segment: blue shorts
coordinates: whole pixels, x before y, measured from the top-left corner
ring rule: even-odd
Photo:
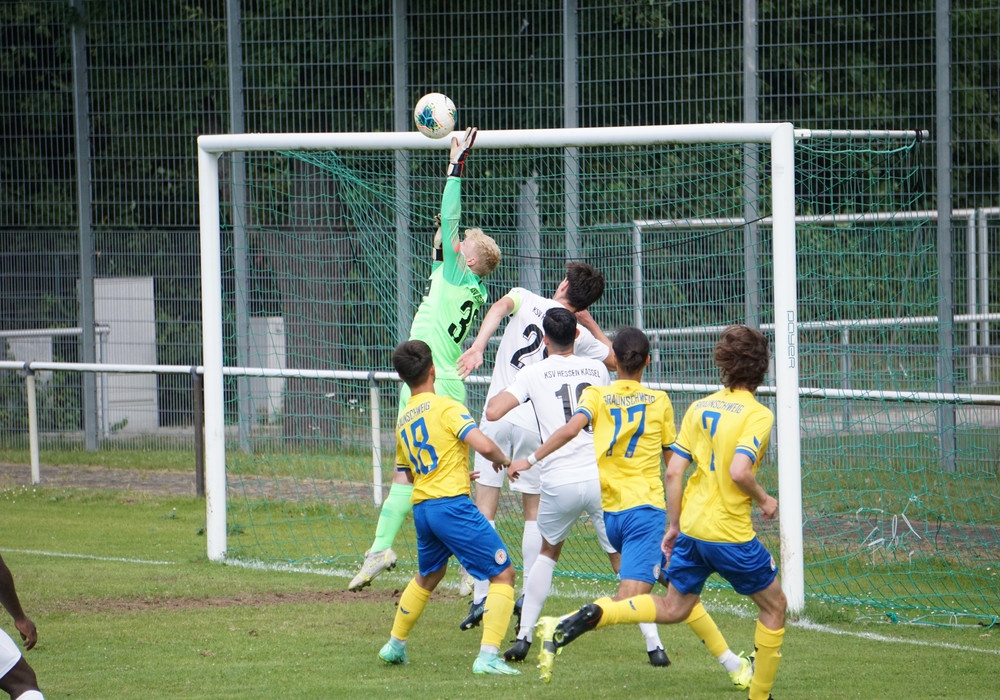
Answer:
[[[680,534],[675,542],[665,577],[679,592],[700,594],[707,578],[713,573],[717,573],[729,582],[737,593],[744,595],[752,595],[765,589],[772,583],[777,575],[777,567],[773,558],[756,537],[748,543],[719,543],[702,541]]]
[[[617,512],[604,511],[604,520],[608,538],[611,544],[621,555],[621,567],[619,573],[619,580],[634,580],[654,584],[659,580],[661,571],[666,562],[661,547],[666,525],[666,511],[650,506],[641,506]]]
[[[421,575],[426,576],[446,565],[449,556],[454,555],[470,574],[476,579],[487,580],[501,573],[510,565],[507,549],[497,532],[490,524],[467,495],[426,500],[414,505],[413,513],[418,545],[418,567]]]

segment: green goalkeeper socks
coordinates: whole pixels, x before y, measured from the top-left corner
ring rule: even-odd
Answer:
[[[390,548],[404,521],[413,508],[410,499],[414,486],[407,484],[393,483],[387,497],[382,506],[377,525],[375,537],[370,550],[376,552]]]

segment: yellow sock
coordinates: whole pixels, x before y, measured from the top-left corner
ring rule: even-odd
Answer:
[[[614,602],[609,598],[602,598],[594,602],[603,609],[602,617],[598,623],[597,628],[618,624],[630,624],[656,621],[656,606],[653,598],[649,593]]]
[[[402,640],[406,639],[422,613],[431,594],[431,591],[425,590],[416,583],[415,579],[411,579],[400,598],[391,632],[392,636]]]
[[[767,700],[771,691],[781,657],[780,650],[783,640],[784,628],[777,630],[770,630],[757,620],[754,640],[756,652],[753,676],[749,691],[749,700]]]
[[[514,606],[514,591],[513,586],[504,584],[491,583],[485,603],[483,618],[483,631],[481,645],[499,648],[509,625]]]
[[[685,622],[706,647],[709,652],[717,659],[730,648],[714,621],[702,604],[698,602]]]

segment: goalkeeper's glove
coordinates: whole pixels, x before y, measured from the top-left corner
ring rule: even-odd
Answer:
[[[472,148],[474,142],[478,131],[477,127],[468,127],[461,138],[453,137],[450,154],[450,162],[448,172],[448,177],[461,177],[464,169],[464,164],[469,152]]]

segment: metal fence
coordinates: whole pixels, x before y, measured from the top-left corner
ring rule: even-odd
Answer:
[[[440,1],[286,3],[269,0],[167,0],[153,4],[86,0],[25,0],[0,4],[0,332],[0,359],[95,362],[100,347],[104,361],[193,366],[201,362],[195,137],[200,134],[248,131],[410,131],[410,105],[431,89],[446,92],[459,103],[461,124],[497,129],[789,120],[802,129],[929,129],[925,186],[938,213],[938,261],[956,282],[942,286],[939,313],[944,319],[972,307],[985,314],[999,308],[974,306],[976,293],[1000,300],[1000,227],[990,218],[974,238],[949,213],[1000,205],[1000,12],[994,0],[847,1],[838,3],[681,0],[670,2],[479,2],[460,12]],[[40,422],[50,439],[76,440],[93,450],[108,440],[126,445],[131,435],[193,435],[189,377],[154,374],[101,392],[96,375],[55,372],[40,393]],[[0,382],[0,411],[15,417],[24,399],[19,379],[4,376]],[[0,426],[0,440],[17,439],[24,428],[13,417]],[[995,374],[980,390],[996,392]],[[993,345],[987,328],[978,345]],[[954,336],[963,345],[965,325]]]

